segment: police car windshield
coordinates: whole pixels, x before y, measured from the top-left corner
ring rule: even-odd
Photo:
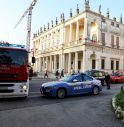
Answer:
[[[68,82],[72,82],[74,78],[76,75],[71,75],[64,77],[59,80],[61,81]]]
[[[7,64],[22,65],[26,65],[28,60],[27,59],[27,52],[23,50],[16,50],[4,49],[0,49],[0,64]]]

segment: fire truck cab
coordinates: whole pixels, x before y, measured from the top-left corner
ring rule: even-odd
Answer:
[[[24,45],[14,44],[12,44],[0,42],[0,98],[20,97],[26,97],[28,96],[29,88],[29,84],[28,67],[28,54],[27,50],[26,50]]]

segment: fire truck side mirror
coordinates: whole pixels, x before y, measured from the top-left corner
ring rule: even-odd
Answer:
[[[32,57],[32,63],[35,63],[35,57]]]

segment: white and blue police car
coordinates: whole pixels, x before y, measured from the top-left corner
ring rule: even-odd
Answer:
[[[67,96],[81,94],[87,93],[91,93],[95,95],[99,94],[102,89],[102,86],[100,81],[84,73],[78,73],[76,74],[75,74],[64,77],[58,81],[54,81],[45,83],[42,84],[40,90],[41,94],[48,96],[56,97],[59,98],[63,98]]]

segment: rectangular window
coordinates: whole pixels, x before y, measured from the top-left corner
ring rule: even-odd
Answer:
[[[119,47],[119,37],[116,37],[116,45],[118,49]]]
[[[114,70],[114,62],[115,61],[111,60],[111,70]]]
[[[102,18],[102,22],[106,23],[104,22],[106,22],[104,18]]]
[[[96,67],[96,60],[92,60],[92,69],[95,69]]]
[[[119,70],[119,61],[116,61],[116,70]]]
[[[81,61],[78,61],[78,68],[80,71],[81,67]]]
[[[101,59],[101,69],[105,69],[105,59]]]
[[[105,45],[105,33],[102,33],[102,45]]]
[[[115,25],[119,28],[119,24]]]
[[[114,35],[111,35],[111,47],[114,48]]]
[[[59,67],[59,62],[57,62],[57,70]]]
[[[114,26],[114,22],[111,22],[111,25]]]

